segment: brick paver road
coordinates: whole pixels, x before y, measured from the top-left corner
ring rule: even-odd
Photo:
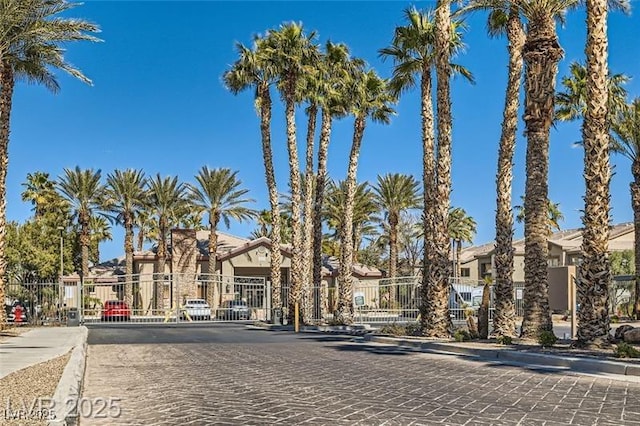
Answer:
[[[450,356],[424,354],[333,336],[245,330],[240,327],[214,326],[191,328],[129,328],[91,329],[83,401],[85,414],[89,414],[91,401],[103,405],[111,398],[120,398],[115,403],[122,413],[116,418],[83,418],[80,424],[175,425],[234,424],[338,424],[379,425],[439,424],[456,425],[640,425],[640,384],[555,371],[537,371],[519,367],[465,360]]]

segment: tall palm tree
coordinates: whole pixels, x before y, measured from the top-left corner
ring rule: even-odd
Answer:
[[[586,108],[582,131],[585,151],[584,164],[584,173],[586,188],[583,220],[584,228],[581,254],[582,260],[578,268],[577,281],[577,300],[581,308],[577,313],[578,321],[577,339],[580,344],[597,343],[607,343],[609,339],[609,287],[611,280],[611,267],[608,257],[610,192],[611,169],[609,155],[609,137],[608,114],[609,88],[608,75],[607,0],[587,0],[587,37],[586,48],[587,78],[586,82],[587,96]]]
[[[22,80],[32,83],[42,85],[54,92],[58,92],[59,84],[51,69],[60,69],[85,82],[91,83],[79,70],[68,63],[64,57],[64,50],[59,46],[67,42],[83,40],[99,41],[88,33],[98,32],[98,27],[84,20],[62,17],[61,14],[77,5],[61,0],[3,0],[0,15],[0,21],[3,29],[0,35],[0,97],[0,300],[4,300],[6,268],[5,252],[6,242],[6,179],[9,159],[10,115],[12,110],[15,81]],[[0,310],[0,328],[4,327],[6,318],[4,310]]]
[[[349,324],[353,321],[353,303],[352,299],[353,291],[352,269],[353,261],[353,215],[356,186],[358,160],[367,119],[386,124],[390,122],[390,116],[395,113],[391,105],[396,100],[389,90],[387,81],[380,78],[372,69],[366,72],[360,71],[355,75],[354,82],[351,90],[353,102],[351,110],[355,118],[352,146],[351,147],[345,183],[346,188],[345,213],[344,225],[341,240],[339,276],[339,298],[336,318],[340,323]]]
[[[513,296],[514,251],[513,247],[514,221],[512,205],[513,162],[517,129],[520,91],[523,69],[523,60],[522,51],[525,40],[525,33],[517,7],[507,1],[496,1],[487,7],[487,2],[472,0],[467,6],[465,12],[475,10],[476,7],[489,10],[487,25],[488,34],[493,38],[506,34],[508,42],[507,46],[509,55],[508,75],[499,148],[496,181],[496,213],[495,217],[496,243],[494,259],[495,271],[494,291],[495,297],[494,335],[514,337],[516,328],[515,319],[515,307]]]
[[[511,3],[519,15],[527,21],[525,43],[523,49],[523,57],[525,65],[525,107],[524,118],[527,141],[526,166],[525,213],[525,279],[526,283],[524,299],[525,310],[521,330],[521,336],[527,338],[535,338],[541,330],[552,330],[552,325],[548,297],[547,252],[548,168],[549,132],[553,121],[555,84],[558,63],[564,52],[559,44],[556,28],[556,18],[561,17],[566,9],[575,5],[578,0],[519,0]],[[492,3],[488,0],[484,3]]]
[[[110,201],[109,206],[110,212],[114,215],[113,220],[118,224],[123,226],[125,230],[124,248],[125,256],[125,300],[129,306],[133,306],[133,289],[132,285],[133,279],[134,225],[138,216],[145,206],[147,201],[146,182],[146,178],[145,174],[142,170],[126,169],[125,171],[117,170],[107,175],[106,183],[107,187],[107,195]]]
[[[398,226],[401,214],[407,210],[417,208],[420,202],[420,194],[419,183],[413,176],[395,173],[377,177],[377,183],[373,187],[373,191],[375,195],[375,202],[379,208],[383,213],[389,228],[389,272],[388,276],[393,280],[397,275],[398,253]],[[389,300],[396,301],[395,283],[391,282]]]
[[[271,300],[275,311],[280,311],[282,306],[281,293],[281,272],[282,256],[280,250],[280,237],[281,231],[278,192],[275,177],[271,139],[271,118],[272,102],[270,92],[270,87],[275,80],[275,71],[269,63],[263,60],[263,55],[258,53],[264,41],[256,38],[254,50],[239,44],[237,46],[239,58],[223,76],[224,82],[228,90],[235,94],[250,88],[255,88],[256,108],[260,117],[261,142],[265,169],[265,176],[269,197],[271,212],[271,226],[270,277],[272,285],[271,290]]]
[[[348,47],[344,44],[335,44],[328,41],[325,46],[325,52],[318,64],[321,72],[320,97],[319,102],[321,110],[321,123],[317,156],[317,167],[315,187],[314,213],[313,218],[313,238],[312,281],[315,287],[320,287],[322,276],[323,228],[322,216],[324,205],[327,182],[327,167],[328,149],[330,141],[333,119],[343,117],[347,114],[348,94],[348,86],[354,69],[364,66],[363,60],[356,58],[351,58]]]
[[[455,246],[456,252],[455,256],[456,264],[454,275],[456,277],[460,277],[460,259],[462,248],[462,244],[466,242],[472,243],[476,233],[476,221],[470,216],[468,216],[465,210],[459,207],[451,207],[448,218],[448,233],[449,237],[453,242]]]
[[[57,183],[57,187],[61,194],[67,201],[71,207],[72,213],[78,224],[80,229],[79,241],[81,249],[81,278],[86,279],[89,274],[89,248],[91,241],[91,218],[99,212],[105,207],[106,195],[106,188],[101,182],[101,170],[86,169],[82,170],[78,165],[75,169],[64,169],[64,173],[59,179]]]
[[[640,98],[636,98],[627,106],[619,111],[612,125],[613,135],[614,133],[613,146],[614,151],[630,159],[633,181],[630,185],[632,202],[631,202],[634,214],[634,225],[635,235],[634,239],[635,263],[635,299],[634,303],[633,314],[636,319],[640,319]]]
[[[426,318],[426,310],[433,311],[434,305],[429,301],[432,297],[431,293],[427,294],[431,286],[429,279],[433,257],[434,196],[436,185],[436,165],[435,130],[432,100],[432,69],[436,63],[436,52],[435,48],[436,30],[434,14],[430,12],[421,12],[413,8],[405,10],[407,25],[396,28],[391,46],[380,50],[381,58],[392,58],[395,64],[390,87],[395,95],[399,95],[417,85],[417,79],[420,78],[420,84],[423,161],[423,221],[424,235],[428,236],[425,240],[425,248],[423,252],[423,297],[424,305],[422,318]],[[463,48],[461,31],[465,28],[461,21],[450,21],[449,53],[453,55]],[[449,64],[452,70],[473,82],[472,74],[465,68],[456,64]],[[444,297],[442,292],[438,297]]]
[[[210,169],[204,165],[195,178],[199,186],[189,185],[190,197],[194,204],[208,213],[209,233],[208,252],[209,256],[208,273],[210,277],[216,274],[217,230],[221,219],[228,229],[231,219],[242,221],[255,217],[255,212],[245,206],[255,200],[246,197],[248,190],[241,188],[242,182],[237,176],[238,172],[225,168]],[[212,286],[210,298],[216,308],[218,298],[216,286]]]
[[[301,211],[301,184],[296,133],[295,112],[296,105],[301,101],[300,90],[301,81],[305,74],[313,71],[318,58],[317,48],[314,44],[315,33],[305,34],[302,24],[292,23],[282,25],[278,30],[270,30],[265,37],[261,54],[263,58],[276,72],[277,86],[285,105],[287,148],[289,156],[289,163],[292,215],[292,228],[293,232],[291,268],[291,287],[289,293],[289,314],[293,315],[295,304],[301,302],[303,270],[303,253]]]
[[[427,275],[428,284],[422,310],[425,314],[421,319],[423,334],[433,337],[448,337],[452,330],[451,319],[448,312],[450,264],[450,247],[447,229],[447,219],[450,203],[451,179],[451,156],[452,124],[450,90],[451,67],[450,63],[452,38],[450,0],[437,0],[434,20],[434,48],[435,52],[437,121],[437,137],[435,183],[433,194],[433,215],[432,238],[425,239],[433,245],[427,249],[432,253],[432,260]]]
[[[161,310],[165,308],[165,299],[163,277],[165,273],[167,250],[167,238],[170,226],[177,221],[179,213],[184,211],[184,206],[187,202],[187,188],[186,184],[179,182],[177,177],[162,177],[158,173],[156,176],[147,180],[148,203],[148,207],[153,213],[158,230],[156,274],[159,274],[159,279],[155,280],[156,284],[155,299],[155,308]]]

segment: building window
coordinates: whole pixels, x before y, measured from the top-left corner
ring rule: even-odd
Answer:
[[[470,277],[470,268],[461,268],[460,271],[460,276],[463,277]]]
[[[548,262],[548,266],[552,267],[556,267],[559,266],[559,258],[555,257],[551,258],[549,258],[547,262]]]
[[[480,269],[481,275],[483,278],[487,276],[491,276],[492,272],[491,265],[490,263],[482,263]]]

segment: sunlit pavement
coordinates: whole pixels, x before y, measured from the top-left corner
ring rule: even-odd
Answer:
[[[81,424],[173,425],[178,424],[317,424],[406,425],[411,424],[490,425],[640,425],[640,385],[597,377],[573,375],[565,372],[499,365],[447,356],[418,353],[410,350],[361,342],[357,339],[330,335],[246,330],[242,325],[216,324],[209,327],[126,327],[93,328],[90,332]],[[111,410],[97,410],[99,404],[110,404]]]

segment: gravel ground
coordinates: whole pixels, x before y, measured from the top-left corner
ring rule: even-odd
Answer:
[[[0,380],[0,425],[47,425],[49,402],[54,394],[65,367],[71,355],[71,351],[62,356],[12,373]]]

